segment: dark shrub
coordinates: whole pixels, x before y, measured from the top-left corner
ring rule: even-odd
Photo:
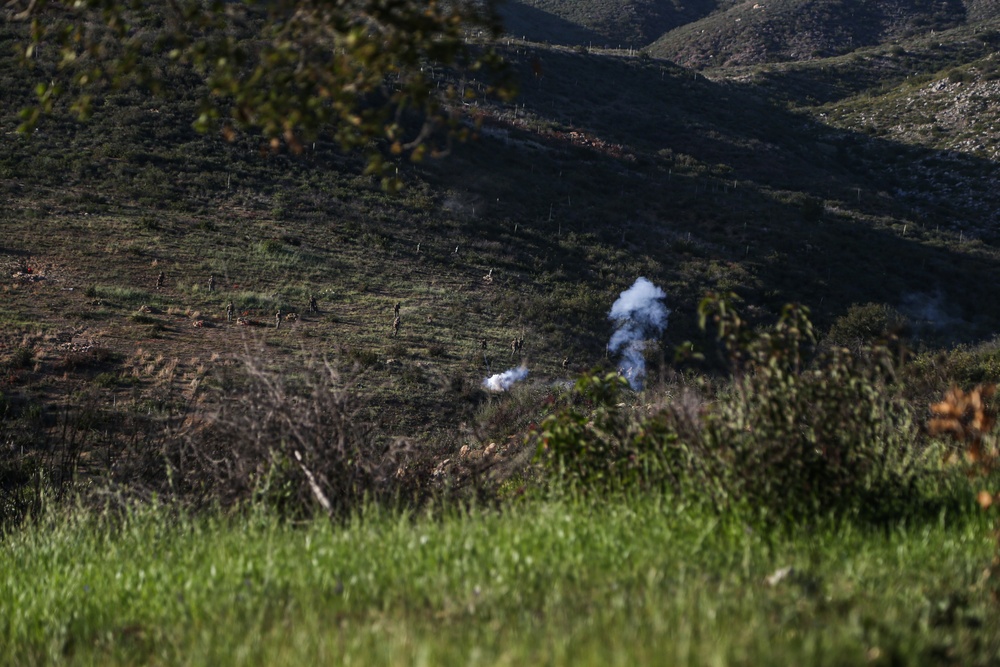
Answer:
[[[902,331],[906,325],[906,318],[894,308],[885,304],[873,303],[851,305],[846,314],[838,318],[831,327],[824,341],[826,345],[845,347],[857,351],[864,347],[884,340]]]

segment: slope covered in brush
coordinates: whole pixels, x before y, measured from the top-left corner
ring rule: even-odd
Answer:
[[[858,48],[952,27],[968,20],[967,6],[959,0],[948,0],[944,2],[891,0],[763,0],[759,2],[744,2],[673,30],[655,41],[649,48],[652,55],[673,60],[681,64],[698,68],[771,62],[808,60],[852,52]],[[987,13],[986,8],[978,8],[977,14]]]
[[[1000,92],[1000,61],[995,53],[1000,45],[1000,17],[993,17],[931,34],[914,36],[891,45],[862,48],[848,55],[807,61],[712,69],[712,79],[749,86],[776,101],[816,119],[831,146],[837,146],[838,156],[856,152],[852,142],[840,146],[839,131],[872,138],[894,147],[884,165],[888,183],[900,197],[912,201],[921,200],[923,209],[939,207],[943,202],[965,202],[965,223],[987,237],[994,237],[997,215],[991,197],[997,186],[995,163],[1000,155],[1000,107],[993,103]],[[905,154],[916,159],[895,159]]]
[[[931,36],[908,40],[885,51],[860,54],[854,58],[870,68],[883,68],[883,82],[878,88],[826,103],[821,110],[834,125],[861,128],[871,133],[903,144],[924,146],[943,151],[976,155],[995,162],[1000,159],[1000,85],[1000,16],[971,26],[964,26]]]

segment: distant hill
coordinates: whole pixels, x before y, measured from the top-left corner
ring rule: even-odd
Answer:
[[[730,0],[692,0],[688,2],[677,0],[512,0],[504,5],[505,23],[510,34],[534,41],[565,45],[591,45],[595,47],[643,47],[674,28],[696,21],[712,13],[740,3]]]
[[[965,3],[960,0],[761,0],[756,2],[743,2],[672,30],[654,42],[649,48],[651,55],[698,68],[816,59],[849,53],[858,49],[954,27],[968,21],[971,13],[977,17],[989,16],[996,3],[981,2]]]
[[[697,68],[808,60],[842,54],[867,47],[937,32],[971,22],[987,20],[1000,16],[1000,0],[693,0],[685,3],[678,0],[510,0],[502,9],[509,34],[532,41],[561,45],[618,48],[648,48],[649,54]]]

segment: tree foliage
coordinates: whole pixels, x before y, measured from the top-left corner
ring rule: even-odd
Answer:
[[[29,132],[60,97],[70,96],[72,109],[84,118],[90,114],[94,99],[108,89],[137,84],[161,95],[170,93],[169,72],[180,66],[194,70],[205,83],[195,124],[202,131],[218,127],[230,139],[238,129],[259,128],[277,151],[283,145],[297,153],[307,141],[329,133],[345,150],[364,149],[371,173],[386,173],[386,155],[402,155],[418,161],[428,153],[443,154],[453,138],[465,138],[473,126],[463,109],[472,99],[485,94],[512,95],[513,88],[502,60],[490,45],[501,29],[493,0],[247,0],[238,3],[219,0],[12,0],[5,9],[8,20],[30,23],[30,35],[21,48],[26,65],[52,69],[52,79],[36,86],[37,104],[24,111],[22,129]]]

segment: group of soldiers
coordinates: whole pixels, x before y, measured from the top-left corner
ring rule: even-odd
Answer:
[[[510,354],[511,359],[520,355],[524,345],[524,338],[519,336],[512,339],[510,343],[511,355]],[[488,339],[484,337],[480,339],[479,343],[483,356],[484,363],[487,369],[491,371],[491,367],[490,360],[487,354],[488,346]]]
[[[396,302],[393,307],[392,337],[397,337],[399,333],[401,322],[400,310],[401,302]],[[510,343],[511,359],[520,355],[524,345],[524,338],[519,336],[512,339]],[[236,318],[236,312],[234,302],[230,299],[226,306],[227,322],[232,323]],[[280,308],[275,312],[274,323],[275,329],[279,329],[283,320],[295,314],[284,314]],[[308,313],[319,313],[318,300],[314,294],[309,297]],[[161,270],[156,277],[156,290],[162,289],[164,285],[166,276]],[[480,343],[486,365],[490,366],[486,354],[488,343],[487,338],[481,338]],[[208,291],[215,292],[216,280],[213,273],[208,280]],[[568,358],[562,362],[565,368],[568,363]]]
[[[400,316],[401,302],[396,302],[393,308],[394,318],[392,324],[392,330],[391,337],[398,336],[401,321]],[[524,345],[524,341],[523,337],[519,336],[512,339],[510,343],[511,359],[520,355]],[[479,345],[481,349],[486,367],[490,366],[489,360],[487,355],[488,343],[488,339],[484,337],[479,340]],[[431,317],[428,317],[428,323],[433,321]]]
[[[280,328],[281,323],[285,318],[294,319],[294,313],[284,314],[280,308],[275,312],[275,329]],[[226,310],[227,322],[232,323],[236,317],[236,313],[235,306],[232,300],[229,300],[226,306]],[[315,295],[311,294],[309,298],[308,312],[313,313],[319,313],[318,301]],[[165,273],[161,269],[156,278],[155,285],[157,290],[163,289],[165,283],[166,277]],[[216,280],[214,274],[209,276],[207,285],[210,292],[215,292]],[[397,323],[395,327],[398,331],[398,316],[399,304],[396,305],[397,319]]]

